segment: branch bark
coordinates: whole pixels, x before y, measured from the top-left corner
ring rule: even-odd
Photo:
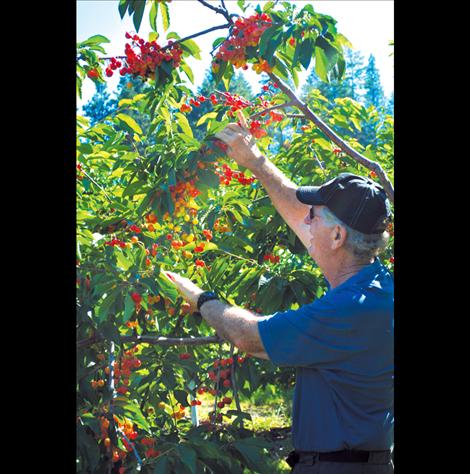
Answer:
[[[230,24],[234,24],[228,11],[225,7],[223,0],[222,3],[223,8],[219,8],[212,5],[211,5],[204,0],[196,0],[200,3],[206,7],[222,15],[228,20]]]
[[[377,175],[391,203],[394,203],[394,189],[386,174],[380,164],[369,159],[357,152],[344,141],[315,114],[311,111],[309,107],[300,100],[291,89],[282,83],[281,80],[272,73],[268,73],[268,74],[272,81],[277,83],[279,87],[303,113],[307,119],[313,122],[321,130],[345,153],[370,170],[374,171]]]

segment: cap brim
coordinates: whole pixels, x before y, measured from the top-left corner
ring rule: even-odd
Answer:
[[[305,204],[314,205],[326,205],[322,197],[319,192],[320,188],[319,186],[299,186],[296,191],[296,196],[299,201]]]

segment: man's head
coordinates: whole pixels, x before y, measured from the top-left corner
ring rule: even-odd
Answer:
[[[348,173],[342,173],[336,178],[329,181],[321,186],[303,186],[298,188],[296,194],[299,201],[312,206],[310,213],[305,219],[305,223],[310,226],[310,231],[313,237],[309,253],[321,267],[321,261],[343,252],[347,252],[358,261],[369,261],[386,245],[388,238],[386,228],[391,215],[389,202],[382,187],[370,179]]]

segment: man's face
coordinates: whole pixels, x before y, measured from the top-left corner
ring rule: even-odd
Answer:
[[[325,206],[312,206],[311,211],[305,216],[304,223],[309,226],[311,235],[310,246],[308,250],[309,255],[314,259],[317,264],[321,267],[323,262],[330,257],[331,251],[331,237],[332,229],[325,226],[323,218],[320,214],[320,209]]]

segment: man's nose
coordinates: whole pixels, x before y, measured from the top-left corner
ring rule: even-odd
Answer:
[[[311,224],[311,220],[309,214],[307,214],[304,220],[304,222],[306,225],[310,225]]]

